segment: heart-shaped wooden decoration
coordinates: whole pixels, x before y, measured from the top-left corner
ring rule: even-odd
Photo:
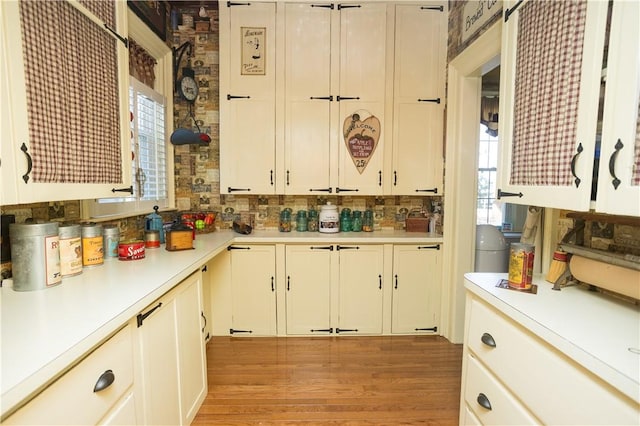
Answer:
[[[358,113],[353,113],[345,119],[343,127],[343,133],[346,146],[355,166],[361,175],[364,171],[377,146],[380,135],[380,121],[374,116],[369,114],[368,118],[361,122],[361,115]]]

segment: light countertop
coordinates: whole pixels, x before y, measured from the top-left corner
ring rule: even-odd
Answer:
[[[145,259],[133,261],[106,260],[104,265],[84,269],[80,275],[63,279],[60,285],[39,291],[17,292],[8,287],[0,288],[1,325],[0,403],[2,416],[46,386],[71,365],[123,326],[132,318],[232,243],[341,244],[383,244],[388,243],[429,244],[442,243],[442,236],[425,233],[409,233],[402,231],[389,231],[327,234],[300,232],[281,233],[277,231],[258,231],[246,236],[229,231],[219,231],[208,234],[199,234],[194,242],[194,250],[168,252],[163,248],[147,249]]]
[[[465,277],[465,286],[467,290],[505,314],[572,359],[635,401],[640,401],[640,306],[597,292],[593,292],[582,286],[565,287],[558,291],[552,290],[552,285],[541,277],[534,277],[534,283],[538,285],[537,295],[496,287],[499,280],[507,278],[507,274],[481,273],[467,273]]]

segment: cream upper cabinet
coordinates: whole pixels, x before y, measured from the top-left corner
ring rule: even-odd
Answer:
[[[339,80],[336,100],[338,104],[338,131],[333,135],[337,137],[339,163],[338,174],[338,186],[335,192],[362,195],[378,195],[383,193],[383,167],[384,148],[391,120],[386,110],[387,91],[391,84],[392,71],[388,59],[389,46],[392,42],[392,31],[389,27],[387,17],[387,5],[383,3],[348,4],[338,5],[340,23]]]
[[[288,3],[281,6],[284,12],[284,71],[283,75],[284,95],[284,175],[279,179],[284,185],[282,192],[289,194],[299,194],[328,193],[333,191],[330,174],[331,162],[331,112],[335,104],[331,85],[332,65],[332,48],[333,36],[332,28],[333,14],[331,8],[305,3]]]
[[[333,245],[286,245],[286,281],[285,285],[286,303],[286,335],[323,335],[332,333],[331,320],[331,305],[332,269],[334,249]]]
[[[615,214],[640,216],[640,29],[640,6],[639,2],[615,1],[613,5],[606,72],[605,96],[596,203],[596,211]]]
[[[68,1],[39,3],[10,1],[0,3],[2,82],[2,145],[0,171],[3,183],[0,198],[1,205],[47,201],[72,200],[115,196],[113,190],[131,189],[128,89],[128,52],[125,44],[105,29],[107,25],[126,38],[126,3],[118,1],[89,4]],[[74,45],[76,50],[68,55],[58,55],[59,47]]]
[[[393,260],[393,286],[392,301],[393,299],[391,329],[392,333],[437,333],[440,321],[440,308],[442,255],[439,244],[431,245],[394,245]]]
[[[383,327],[383,288],[384,284],[383,267],[383,245],[338,245],[339,257],[339,315],[336,333],[343,334],[381,334]]]
[[[220,72],[220,193],[236,193],[275,194],[276,106],[276,47],[275,42],[276,4],[259,2],[243,3],[220,3]]]
[[[442,194],[443,186],[443,136],[445,97],[445,76],[447,40],[447,21],[446,4],[427,4],[423,5],[395,5],[395,30],[393,115],[392,172],[386,179],[391,179],[391,193],[397,195],[417,195]]]
[[[511,203],[585,211],[589,209],[596,137],[602,63],[607,13],[607,2],[592,1],[564,2],[529,1],[505,1],[503,8],[504,20],[502,37],[500,106],[500,156],[498,168],[498,198]]]
[[[240,336],[244,335],[251,336],[277,335],[276,312],[276,296],[275,247],[271,245],[233,245],[228,248],[231,252],[230,260],[231,264],[230,269],[232,316],[230,334]]]

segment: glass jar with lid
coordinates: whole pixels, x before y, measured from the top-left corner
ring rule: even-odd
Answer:
[[[373,214],[373,210],[369,209],[364,212],[364,215],[362,225],[362,230],[366,232],[372,232],[374,227]]]
[[[308,227],[308,222],[307,213],[305,210],[301,210],[297,212],[296,221],[296,230],[299,232],[306,232]]]
[[[308,211],[308,217],[307,230],[310,232],[317,232],[318,230],[318,213],[316,210],[312,209]]]
[[[351,230],[354,232],[358,232],[362,231],[363,224],[362,213],[361,211],[353,211],[352,217]]]
[[[291,209],[287,208],[286,208],[282,210],[280,214],[279,229],[280,232],[291,232]]]

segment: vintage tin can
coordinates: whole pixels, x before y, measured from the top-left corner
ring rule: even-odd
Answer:
[[[103,228],[103,235],[104,255],[105,259],[109,259],[118,258],[118,245],[120,241],[120,231],[117,225],[105,225]]]
[[[132,260],[137,260],[145,258],[145,242],[141,240],[128,240],[119,243],[118,248],[118,256],[119,260],[127,261]]]
[[[83,264],[82,259],[81,230],[81,226],[77,224],[61,224],[58,229],[60,253],[60,265],[62,278],[63,277],[73,276],[82,273]]]
[[[93,223],[87,223],[82,225],[81,231],[82,239],[82,252],[83,266],[86,267],[98,266],[104,263],[103,229],[102,225]]]
[[[512,243],[510,247],[510,251],[508,277],[508,284],[510,288],[521,290],[529,290],[532,285],[532,281],[534,257],[534,246],[530,244],[516,243]]]
[[[148,230],[146,231],[145,232],[145,247],[148,248],[159,248],[161,243],[160,238],[160,231],[156,230]]]
[[[44,289],[61,283],[62,279],[60,267],[60,252],[59,248],[58,223],[12,223],[10,227],[11,251],[13,282],[13,288],[17,291],[28,291]]]

